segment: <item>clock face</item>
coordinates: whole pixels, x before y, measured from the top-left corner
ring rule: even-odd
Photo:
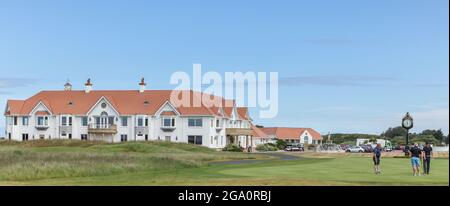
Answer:
[[[412,125],[412,120],[408,119],[405,119],[403,122],[403,126],[406,128],[410,128]]]

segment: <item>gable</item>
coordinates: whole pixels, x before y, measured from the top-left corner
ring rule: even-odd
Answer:
[[[96,103],[87,113],[87,115],[100,115],[105,112],[109,115],[111,116],[113,115],[118,116],[120,115],[118,111],[114,107],[105,97],[101,97]]]

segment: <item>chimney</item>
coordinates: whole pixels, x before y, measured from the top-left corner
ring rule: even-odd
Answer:
[[[143,93],[144,92],[146,88],[146,84],[144,78],[141,78],[141,82],[139,84],[140,86],[139,93]]]
[[[67,80],[64,86],[64,91],[71,91],[72,90],[72,86],[69,81],[70,80]]]
[[[89,93],[92,89],[92,85],[93,85],[91,82],[90,77],[85,84],[85,93]]]

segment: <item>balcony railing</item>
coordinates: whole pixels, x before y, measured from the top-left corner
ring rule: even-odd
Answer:
[[[112,134],[116,134],[117,132],[117,126],[114,124],[99,124],[93,123],[88,125],[88,132],[91,133],[95,133]]]

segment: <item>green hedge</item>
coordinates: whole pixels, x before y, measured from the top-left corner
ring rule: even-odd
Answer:
[[[256,147],[256,150],[259,151],[277,151],[279,148],[274,144],[269,143],[265,144],[261,144]]]
[[[228,144],[227,146],[223,148],[223,151],[237,152],[241,152],[243,151],[243,147],[242,149],[239,145],[235,144]]]

